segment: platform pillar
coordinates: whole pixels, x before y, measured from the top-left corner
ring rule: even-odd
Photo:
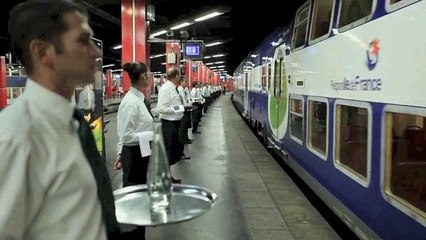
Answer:
[[[6,67],[5,58],[6,57],[2,56],[0,58],[0,109],[4,109],[7,105],[7,86],[6,71]]]
[[[149,66],[149,52],[147,43],[147,39],[148,31],[147,33],[146,14],[146,0],[121,0],[122,32],[122,64],[129,62],[141,61]],[[128,91],[131,85],[129,77],[127,74],[123,74],[123,91],[126,92]]]

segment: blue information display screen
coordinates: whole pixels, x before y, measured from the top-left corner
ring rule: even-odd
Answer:
[[[188,42],[184,44],[184,57],[185,59],[198,60],[202,60],[203,56],[202,50],[203,48],[201,40],[200,42]]]

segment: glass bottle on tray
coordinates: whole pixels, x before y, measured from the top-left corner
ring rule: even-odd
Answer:
[[[161,121],[158,119],[154,119],[154,135],[152,144],[152,151],[148,165],[147,180],[148,191],[150,203],[150,210],[156,211],[160,211],[168,208],[171,201],[172,185],[169,163],[163,139]]]

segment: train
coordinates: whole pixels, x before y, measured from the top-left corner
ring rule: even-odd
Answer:
[[[426,70],[423,58],[426,54],[426,45],[423,39],[426,34],[426,0],[309,0],[299,7],[288,26],[278,26],[258,47],[251,51],[236,69],[233,75],[235,84],[232,100],[237,109],[253,128],[265,145],[276,151],[279,155],[342,220],[361,239],[426,239],[426,93]]]

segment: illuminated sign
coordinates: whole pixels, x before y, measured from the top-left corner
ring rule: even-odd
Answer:
[[[192,42],[188,42],[184,43],[183,48],[183,55],[184,59],[197,60],[201,60],[203,59],[203,55],[204,45],[202,41],[190,41]]]

